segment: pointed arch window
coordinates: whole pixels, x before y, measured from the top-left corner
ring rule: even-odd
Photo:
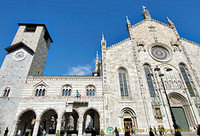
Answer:
[[[46,88],[45,90],[46,87],[43,85],[39,85],[38,87],[37,85],[35,92],[35,96],[45,96],[46,92]]]
[[[153,84],[152,77],[150,75],[151,71],[150,73],[150,68],[149,64],[144,64],[144,69],[147,82],[149,90],[151,97],[155,97],[156,96],[155,93],[155,89]]]
[[[88,85],[86,88],[86,95],[89,96],[95,96],[95,86],[93,85]]]
[[[64,85],[62,91],[62,96],[71,96],[72,88],[70,85]]]
[[[191,82],[191,78],[189,77],[191,77],[187,69],[186,65],[181,63],[180,65],[179,63],[179,67],[184,80],[189,92],[190,96],[193,97],[195,96],[193,88]]]
[[[10,88],[8,87],[6,88],[5,89],[3,95],[3,97],[8,97],[10,92]]]
[[[120,68],[119,71],[118,75],[119,73],[119,78],[120,88],[121,96],[128,96],[128,83],[127,72],[124,68]]]

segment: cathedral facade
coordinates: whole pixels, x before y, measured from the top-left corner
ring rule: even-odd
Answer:
[[[168,17],[168,25],[155,20],[151,18],[149,11],[144,8],[143,15],[144,20],[134,25],[131,24],[127,17],[127,30],[130,37],[114,45],[107,47],[105,38],[102,35],[101,46],[101,58],[100,60],[97,53],[95,70],[92,72],[92,76],[44,76],[43,72],[50,44],[52,40],[45,25],[43,24],[35,24],[19,23],[19,28],[10,46],[5,49],[8,53],[5,58],[0,70],[0,88],[1,92],[0,101],[0,126],[2,133],[8,126],[10,136],[14,136],[20,131],[22,136],[28,130],[31,135],[38,136],[44,128],[49,135],[63,134],[80,135],[88,135],[94,127],[98,133],[110,134],[115,127],[119,128],[120,134],[124,134],[124,129],[129,129],[134,127],[138,134],[148,134],[148,127],[153,127],[164,126],[164,128],[169,130],[174,129],[174,124],[179,125],[182,130],[190,130],[194,132],[193,126],[200,123],[200,91],[200,46],[193,42],[184,39],[180,37],[173,22]]]

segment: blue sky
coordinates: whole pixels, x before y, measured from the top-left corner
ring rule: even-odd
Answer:
[[[45,75],[66,75],[71,74],[90,75],[92,70],[94,69],[94,62],[97,50],[100,52],[100,46],[101,34],[104,33],[107,41],[107,46],[110,46],[129,37],[126,28],[126,16],[129,16],[132,25],[142,21],[142,5],[145,5],[150,12],[153,19],[166,23],[167,23],[167,16],[174,22],[180,35],[180,36],[195,42],[200,43],[200,15],[199,17],[200,9],[200,0],[132,0],[47,0],[5,0],[1,0],[0,5],[0,15],[1,19],[0,24],[0,66],[5,58],[6,52],[4,49],[10,45],[18,28],[17,23],[42,23],[46,24],[48,30],[54,42],[52,44],[50,48],[44,72]]]

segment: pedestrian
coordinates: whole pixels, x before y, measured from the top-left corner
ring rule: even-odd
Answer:
[[[135,126],[133,124],[132,130],[131,128],[132,136],[136,136]]]
[[[158,136],[157,133],[155,125],[154,127],[154,132],[155,136]]]
[[[42,136],[45,136],[46,134],[45,128],[44,130],[43,128]]]
[[[8,128],[9,127],[7,127],[4,133],[4,136],[7,136],[9,131]]]
[[[29,131],[27,127],[25,131],[25,136],[28,136],[29,135]]]
[[[1,133],[1,126],[0,128],[0,135]]]
[[[119,133],[117,128],[116,126],[114,132],[116,136],[119,136]]]
[[[160,134],[160,136],[162,136],[162,132],[161,127],[162,126],[158,125],[158,131]]]
[[[197,136],[200,136],[200,124],[197,125],[193,127],[196,129]]]
[[[152,132],[152,128],[149,128],[149,136],[154,136],[154,133]]]
[[[179,125],[178,125],[174,128],[176,128],[175,131],[175,136],[182,136],[181,133],[181,129]]]
[[[161,132],[162,136],[165,135],[165,130],[163,125],[161,125]]]
[[[19,130],[18,129],[17,136],[20,136],[21,135],[21,131]]]
[[[92,130],[91,136],[96,136],[96,131],[94,127]]]
[[[130,130],[128,126],[127,126],[125,130],[125,136],[130,136]]]

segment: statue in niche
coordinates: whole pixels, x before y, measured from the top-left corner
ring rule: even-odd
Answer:
[[[142,51],[146,52],[146,50],[144,46],[144,44],[139,44],[138,47],[138,52]]]

